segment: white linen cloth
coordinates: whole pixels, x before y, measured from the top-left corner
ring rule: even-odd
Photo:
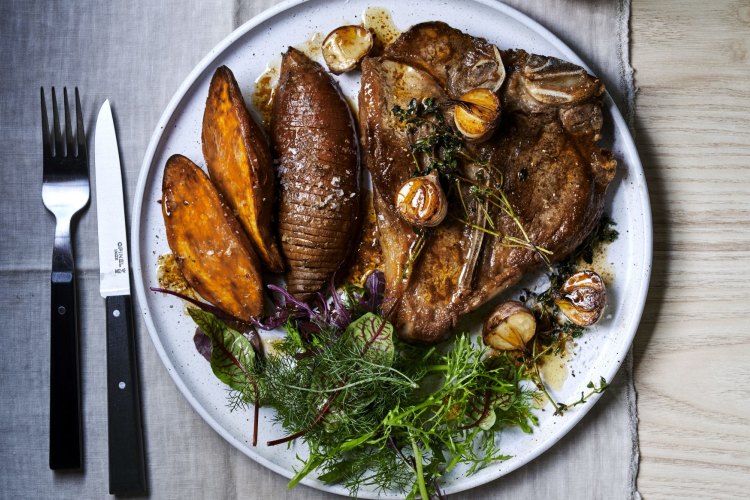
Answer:
[[[88,137],[92,140],[96,113],[105,98],[110,99],[115,110],[123,170],[128,215],[146,145],[161,114],[181,82],[210,49],[243,22],[275,3],[271,0],[186,0],[82,1],[6,0],[0,22],[0,163],[4,180],[0,184],[0,312],[2,330],[0,353],[0,498],[104,498],[108,497],[107,430],[104,304],[98,293],[98,267],[95,201],[84,211],[75,228],[75,254],[78,273],[85,471],[56,474],[48,469],[49,356],[49,278],[54,222],[42,205],[39,86],[80,87]],[[206,424],[181,395],[160,360],[137,313],[136,332],[139,357],[150,496],[156,499],[327,498],[332,495],[303,486],[288,491],[286,479],[260,466],[226,442]],[[635,487],[638,459],[635,400],[630,357],[609,389],[582,422],[547,453],[514,473],[457,497],[468,498],[622,499],[639,497]],[[525,12],[562,38],[602,77],[627,118],[632,115],[633,85],[628,52],[629,0],[600,1],[558,0],[529,2],[510,0],[509,4]]]

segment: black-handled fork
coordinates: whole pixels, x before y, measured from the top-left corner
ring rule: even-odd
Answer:
[[[79,361],[79,350],[75,271],[71,240],[71,222],[74,216],[88,204],[90,194],[87,149],[78,89],[75,89],[76,129],[72,129],[67,90],[63,92],[64,103],[65,141],[61,130],[56,93],[53,86],[51,93],[52,101],[53,131],[49,127],[44,89],[41,87],[41,101],[43,152],[43,180],[42,197],[44,205],[56,217],[56,224],[51,273],[50,392],[49,465],[51,469],[82,469],[82,430]]]

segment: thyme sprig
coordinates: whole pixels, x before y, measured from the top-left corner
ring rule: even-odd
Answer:
[[[420,100],[412,98],[406,108],[394,104],[391,112],[399,121],[405,125],[407,131],[413,139],[408,147],[415,164],[413,176],[425,175],[434,170],[439,172],[444,179],[449,180],[459,171],[459,157],[463,154],[464,146],[462,137],[447,123],[437,100],[431,96]],[[420,154],[424,158],[420,162]]]
[[[464,217],[455,217],[458,221],[473,229],[493,236],[500,240],[501,245],[511,248],[523,248],[533,251],[548,268],[552,270],[550,259],[552,252],[535,244],[529,235],[502,189],[502,173],[491,163],[471,154],[466,147],[464,139],[446,121],[440,105],[434,97],[421,99],[411,98],[406,108],[394,104],[392,114],[404,125],[412,140],[409,147],[415,166],[413,176],[422,176],[436,170],[446,185],[454,187],[464,212]],[[490,205],[510,218],[521,237],[502,233],[496,229],[496,225],[488,210]],[[483,211],[482,219],[489,227],[477,223],[471,220],[469,207],[464,198],[462,184],[469,186],[467,193],[474,202],[472,206],[476,210]],[[462,173],[461,164],[462,160],[477,167],[476,179],[472,179]],[[486,171],[493,171],[500,180],[491,184]],[[409,260],[413,262],[418,257],[418,253],[410,251]]]
[[[591,381],[586,386],[591,390],[587,393],[581,392],[581,398],[572,403],[568,404],[558,403],[555,414],[560,415],[574,407],[581,405],[588,401],[594,394],[600,394],[606,390],[610,385],[604,377],[600,377],[598,384]]]
[[[532,355],[525,354],[523,365],[527,370],[527,376],[532,381],[539,391],[550,403],[554,407],[554,416],[562,416],[567,411],[574,407],[581,405],[588,401],[595,394],[600,394],[610,386],[604,377],[600,377],[598,385],[591,381],[586,385],[591,390],[588,394],[581,393],[581,398],[571,403],[563,403],[555,400],[550,393],[545,384],[541,374],[540,367],[544,356],[549,354],[552,349],[551,345],[544,348],[541,352],[537,353],[536,351],[542,343],[535,341],[532,344]]]
[[[598,246],[615,241],[620,233],[613,227],[617,224],[606,214],[601,217],[599,224],[586,239],[573,253],[567,260],[574,263],[580,260],[588,264],[592,264],[595,252]]]
[[[413,229],[416,235],[415,239],[411,242],[408,252],[407,260],[404,266],[401,279],[406,282],[410,279],[414,266],[426,244],[430,234],[430,229],[423,227],[414,227]]]
[[[584,332],[584,328],[569,321],[560,311],[554,300],[554,294],[563,284],[567,279],[579,270],[579,263],[592,264],[595,253],[603,246],[617,239],[618,233],[614,227],[615,223],[609,216],[603,215],[597,226],[578,248],[566,259],[556,264],[548,275],[549,286],[540,293],[525,289],[519,298],[534,314],[537,320],[537,327],[536,340],[546,346],[551,346],[553,355],[563,353],[568,342],[580,337]]]
[[[591,381],[586,386],[591,390],[572,403],[562,403],[555,400],[548,391],[541,375],[540,366],[545,356],[564,354],[569,342],[583,335],[585,329],[569,321],[561,312],[554,299],[555,291],[559,289],[567,279],[578,271],[580,261],[590,265],[597,251],[617,238],[619,232],[613,227],[615,223],[609,216],[604,215],[597,226],[578,248],[565,260],[557,264],[548,276],[549,286],[540,293],[525,289],[519,298],[534,314],[537,324],[537,330],[529,352],[524,353],[524,365],[528,367],[527,375],[544,397],[548,400],[555,410],[555,415],[562,415],[570,409],[585,403],[594,395],[601,393],[610,386],[602,376],[598,384]]]

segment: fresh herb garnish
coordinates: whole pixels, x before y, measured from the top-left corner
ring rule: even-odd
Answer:
[[[508,354],[485,359],[487,348],[473,345],[468,337],[459,335],[449,351],[405,346],[394,352],[391,336],[378,333],[390,328],[384,320],[369,314],[354,322],[337,340],[324,335],[319,353],[313,358],[294,359],[300,349],[285,341],[277,347],[278,356],[269,356],[264,377],[269,397],[263,401],[276,409],[278,421],[289,431],[304,429],[304,437],[311,453],[289,485],[294,485],[315,469],[321,473],[320,480],[344,484],[354,495],[362,485],[425,496],[435,491],[438,479],[460,463],[467,464],[469,474],[494,461],[507,458],[496,445],[494,431],[517,425],[529,432],[537,419],[531,412],[532,392],[520,387],[522,372]],[[362,352],[369,345],[379,348]],[[370,342],[376,336],[383,340]]]
[[[600,377],[600,381],[597,385],[592,380],[586,385],[591,391],[585,394],[581,392],[581,398],[570,404],[557,403],[555,415],[561,415],[566,411],[576,406],[582,405],[591,397],[595,394],[599,394],[608,388],[610,384],[606,381],[604,377]]]
[[[270,447],[303,438],[310,452],[289,484],[290,488],[314,471],[322,482],[344,484],[354,496],[361,487],[400,491],[410,497],[440,495],[440,479],[462,463],[470,475],[491,462],[508,458],[496,444],[496,432],[515,426],[529,433],[538,422],[533,410],[539,392],[548,399],[559,416],[609,387],[605,379],[589,383],[579,399],[567,404],[554,401],[545,386],[538,368],[544,356],[563,350],[567,341],[582,334],[584,329],[562,319],[552,294],[576,269],[575,260],[616,237],[610,218],[568,260],[559,264],[550,275],[550,287],[539,294],[526,290],[521,298],[536,316],[538,333],[525,351],[495,352],[459,334],[451,344],[429,348],[404,344],[394,336],[393,326],[380,315],[383,287],[383,273],[372,273],[363,288],[346,284],[340,296],[332,287],[331,300],[321,295],[315,305],[298,300],[280,287],[268,286],[279,295],[275,313],[259,324],[267,328],[283,324],[288,335],[275,343],[264,358],[258,356],[249,338],[230,326],[234,318],[214,314],[216,309],[194,300],[188,311],[211,344],[210,357],[213,372],[229,386],[231,407],[256,406],[253,445],[256,441],[259,403],[275,408],[275,419],[288,434],[267,442]]]
[[[570,404],[561,403],[554,400],[546,389],[539,370],[539,364],[544,356],[564,354],[570,341],[583,335],[585,328],[570,321],[562,314],[554,299],[556,291],[560,289],[567,279],[578,271],[580,262],[591,264],[595,255],[605,244],[610,243],[618,237],[618,232],[613,226],[617,224],[608,215],[603,215],[598,225],[579,247],[566,259],[556,264],[548,276],[549,286],[540,293],[525,289],[520,298],[536,317],[537,329],[532,345],[530,359],[525,360],[530,369],[528,375],[540,391],[550,402],[554,408],[556,415],[561,415],[569,409],[584,403],[593,395],[603,392],[609,385],[603,377],[597,385],[590,381],[587,387],[592,390],[587,394],[582,394],[580,399]]]
[[[552,346],[549,353],[560,354],[569,340],[580,337],[585,329],[564,318],[554,300],[554,295],[568,278],[577,272],[579,262],[592,263],[594,255],[602,246],[615,240],[619,234],[614,227],[616,223],[609,216],[604,215],[597,226],[578,248],[566,259],[556,264],[548,276],[549,284],[546,289],[539,293],[526,289],[519,299],[535,314],[537,321],[537,342],[541,342],[545,348]]]
[[[421,100],[411,99],[406,108],[394,104],[391,112],[404,125],[411,138],[409,148],[415,164],[413,176],[422,176],[434,171],[438,172],[443,183],[454,188],[463,208],[464,216],[456,219],[476,231],[488,234],[499,239],[502,245],[510,247],[526,248],[536,253],[544,264],[551,269],[550,261],[551,251],[534,244],[502,189],[502,174],[486,160],[472,155],[467,148],[464,140],[446,120],[436,99],[429,97]],[[495,224],[489,212],[490,207],[509,217],[518,229],[519,236],[501,233],[495,229]],[[418,253],[410,251],[410,260],[414,261]],[[491,179],[490,170],[500,179]],[[473,173],[467,174],[469,164]],[[470,197],[469,204],[463,197]]]
[[[315,470],[323,482],[344,484],[354,494],[363,486],[424,497],[439,492],[439,479],[459,464],[466,464],[470,474],[493,461],[507,458],[495,443],[495,432],[506,427],[519,427],[528,433],[537,421],[532,412],[533,392],[521,383],[525,370],[510,353],[488,356],[489,349],[463,335],[441,348],[412,346],[395,339],[392,326],[377,313],[382,294],[382,274],[378,273],[363,288],[348,286],[340,297],[313,307],[283,292],[278,305],[287,310],[286,337],[274,343],[263,359],[255,356],[247,339],[210,312],[191,308],[189,313],[212,341],[212,367],[219,378],[230,385],[230,401],[234,407],[258,403],[275,408],[276,420],[287,434],[267,442],[272,447],[303,437],[311,453],[290,483],[291,487]]]
[[[431,231],[430,228],[420,227],[413,227],[416,237],[409,246],[407,258],[401,277],[402,281],[407,282],[410,278],[414,268],[414,266],[422,252],[429,236]]]
[[[413,139],[409,146],[415,165],[413,176],[425,175],[434,170],[438,172],[445,181],[452,182],[459,169],[458,161],[463,151],[463,140],[446,121],[438,103],[435,98],[429,97],[419,101],[413,97],[406,108],[396,105],[392,107],[392,112],[397,119],[405,125],[407,131]]]
[[[257,445],[260,390],[256,379],[255,360],[255,351],[250,341],[236,330],[232,329],[210,312],[194,307],[188,307],[188,313],[205,335],[211,339],[211,354],[210,363],[214,374],[231,389],[230,403],[232,407],[244,406],[250,404],[254,406],[255,414],[253,436],[253,445]]]
[[[433,352],[428,370],[438,376],[440,381],[432,392],[408,405],[395,407],[383,421],[384,434],[379,441],[391,436],[394,442],[404,444],[402,453],[413,458],[417,475],[411,494],[420,493],[424,498],[433,478],[439,478],[461,463],[468,466],[469,475],[492,462],[509,458],[497,447],[494,431],[517,426],[528,432],[537,421],[531,410],[534,393],[521,387],[522,371],[508,353],[488,358],[489,349],[480,344],[474,345],[468,336],[458,335],[447,353]]]
[[[349,286],[331,302],[348,309],[351,321],[346,327],[329,321],[333,315],[317,308],[301,307],[290,297],[284,299],[299,313],[304,308],[303,316],[287,323],[287,337],[276,343],[257,372],[263,404],[276,409],[276,419],[289,434],[267,444],[278,445],[303,437],[311,452],[289,484],[294,485],[313,471],[320,473],[319,480],[344,484],[354,495],[360,487],[366,486],[418,495],[437,491],[439,478],[460,463],[466,463],[472,472],[492,461],[506,458],[495,445],[494,432],[504,427],[520,426],[528,432],[537,421],[532,412],[532,394],[520,384],[523,370],[508,353],[485,359],[488,349],[472,343],[468,337],[460,336],[446,350],[406,345],[394,338],[392,326],[380,316],[362,307],[363,302],[372,306],[381,289],[378,284],[383,275],[374,275],[364,289]],[[318,329],[305,337],[300,332],[300,324],[313,322]]]
[[[620,233],[613,227],[617,224],[608,216],[603,214],[599,223],[596,227],[586,239],[573,253],[566,261],[574,263],[579,260],[582,260],[588,264],[592,264],[596,248],[601,245],[615,241]]]

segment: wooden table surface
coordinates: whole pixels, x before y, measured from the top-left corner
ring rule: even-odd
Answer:
[[[631,55],[637,86],[636,140],[649,184],[654,224],[654,264],[647,306],[635,342],[635,381],[638,394],[639,430],[641,462],[637,486],[644,498],[750,498],[750,0],[632,0]]]

